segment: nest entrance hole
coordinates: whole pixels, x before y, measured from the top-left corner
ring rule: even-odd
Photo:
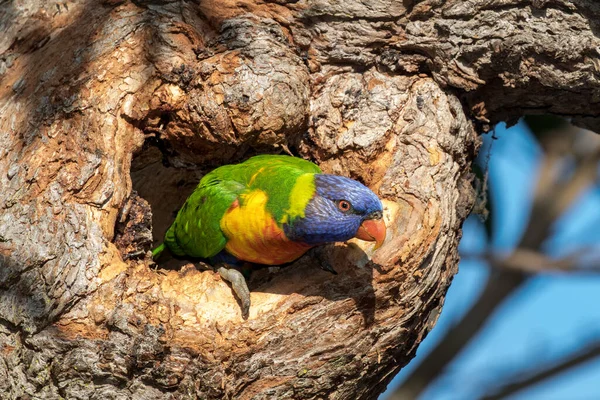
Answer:
[[[174,220],[179,209],[195,188],[203,174],[201,168],[181,168],[170,166],[163,161],[164,157],[158,146],[147,142],[139,153],[133,156],[131,168],[132,194],[126,206],[124,221],[118,222],[115,237],[115,243],[121,252],[124,259],[137,258],[162,243],[165,233]]]

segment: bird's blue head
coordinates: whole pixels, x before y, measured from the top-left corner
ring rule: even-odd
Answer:
[[[385,225],[382,218],[382,204],[379,198],[368,188],[359,182],[345,177],[327,174],[315,174],[315,194],[306,206],[304,217],[296,219],[293,223],[284,227],[286,235],[289,239],[314,245],[332,242],[339,242],[348,240],[354,237],[365,240],[376,242],[378,248],[385,238]]]

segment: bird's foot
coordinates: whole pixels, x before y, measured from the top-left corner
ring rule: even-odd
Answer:
[[[329,272],[334,275],[336,275],[338,274],[336,270],[331,266],[331,264],[326,261],[320,260],[319,261],[319,267],[325,271]]]
[[[318,248],[314,248],[310,250],[312,255],[318,262],[319,267],[323,270],[329,272],[334,275],[337,275],[337,272],[326,259],[322,251],[322,249]]]
[[[240,301],[241,303],[242,315],[243,319],[247,319],[249,315],[250,301],[250,293],[245,279],[243,275],[240,271],[225,264],[220,264],[216,269],[216,270],[222,278],[230,283],[234,292]]]

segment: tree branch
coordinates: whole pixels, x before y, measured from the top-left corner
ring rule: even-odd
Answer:
[[[561,360],[550,366],[545,366],[540,368],[532,369],[528,372],[522,372],[517,375],[526,377],[521,379],[517,378],[510,383],[502,387],[494,389],[491,394],[483,396],[481,400],[499,400],[535,385],[575,367],[579,366],[595,358],[600,356],[600,342],[590,345],[585,348],[568,355]]]
[[[527,249],[515,249],[509,256],[499,255],[495,253],[489,252],[481,254],[461,254],[461,259],[476,260],[488,263],[492,267],[501,269],[505,268],[528,274],[561,272],[578,273],[595,273],[600,272],[600,260],[586,260],[585,256],[593,252],[595,247],[588,247],[573,251],[569,254],[558,259],[551,258],[545,254],[540,252]]]
[[[393,400],[416,399],[443,371],[447,366],[485,325],[485,323],[508,296],[512,294],[526,282],[526,276],[517,272],[506,270],[493,270],[487,281],[482,293],[474,304],[455,325],[445,333],[438,344],[412,372],[403,383],[388,399]]]
[[[392,398],[398,400],[406,398],[417,398],[427,386],[437,379],[445,368],[478,333],[500,304],[509,296],[526,283],[530,273],[552,265],[556,268],[564,268],[572,266],[571,257],[555,262],[551,262],[541,254],[540,248],[550,234],[552,226],[556,220],[579,196],[582,191],[595,181],[595,169],[591,166],[598,166],[599,147],[585,156],[577,159],[573,178],[563,184],[557,166],[566,155],[567,143],[572,143],[575,137],[552,135],[541,135],[542,146],[547,152],[541,162],[540,178],[537,183],[531,213],[523,236],[514,252],[505,258],[489,257],[494,269],[478,299],[457,324],[445,333],[438,344],[406,379],[402,385],[396,390]]]

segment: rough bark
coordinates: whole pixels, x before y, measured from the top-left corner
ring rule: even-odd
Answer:
[[[473,203],[470,163],[478,146],[473,119],[480,127],[533,110],[564,114],[589,127],[598,127],[598,6],[592,1],[358,1],[336,2],[312,1],[77,1],[0,0],[0,321],[0,391],[10,398],[126,399],[179,398],[375,398],[410,359],[437,319],[446,290],[457,269],[460,228]],[[273,275],[263,270],[251,279],[252,301],[250,320],[244,321],[228,286],[213,273],[187,265],[171,269],[154,265],[147,254],[151,234],[159,240],[176,210],[204,172],[217,165],[239,161],[255,153],[289,151],[319,163],[324,170],[361,179],[385,200],[389,240],[376,252],[363,243],[329,246],[323,251],[340,274],[330,277],[307,256]]]

